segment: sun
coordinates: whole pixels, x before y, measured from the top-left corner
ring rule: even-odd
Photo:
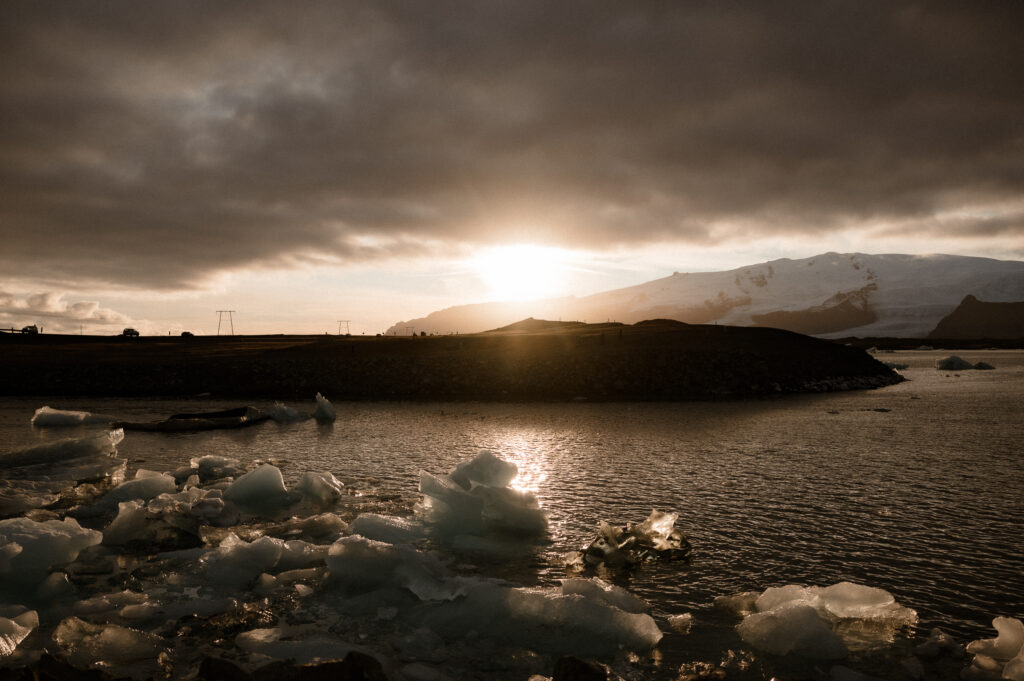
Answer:
[[[552,297],[560,295],[565,285],[568,266],[566,254],[560,249],[529,244],[518,244],[488,248],[473,258],[473,268],[486,287],[489,296],[494,300],[518,301]]]

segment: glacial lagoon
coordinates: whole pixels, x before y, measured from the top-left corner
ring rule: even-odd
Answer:
[[[18,605],[37,611],[39,622],[7,660],[21,659],[87,637],[66,624],[71,616],[88,625],[117,625],[143,633],[163,658],[115,666],[115,670],[190,678],[201,653],[224,655],[251,669],[278,657],[339,653],[353,646],[381,658],[394,678],[526,678],[549,674],[560,644],[636,678],[669,679],[718,668],[737,679],[839,677],[848,670],[895,680],[921,668],[933,678],[957,678],[971,658],[917,654],[937,626],[960,644],[995,636],[993,617],[1024,618],[1024,351],[955,352],[997,368],[991,371],[942,371],[934,362],[953,353],[921,350],[877,355],[878,359],[903,365],[907,382],[881,389],[742,402],[569,404],[399,403],[335,403],[336,421],[269,422],[241,430],[182,433],[129,432],[115,446],[130,481],[138,471],[179,474],[204,455],[237,460],[238,474],[266,463],[280,471],[294,503],[242,515],[205,532],[196,547],[146,549],[145,539],[82,550],[92,569],[68,568],[70,586],[28,595],[4,575],[4,618]],[[852,619],[839,632],[846,650],[838,657],[772,652],[741,636],[742,613],[725,598],[780,587],[827,587],[845,583],[886,591],[903,611],[886,622]],[[44,406],[141,421],[238,406],[238,401],[53,398],[0,399],[0,463],[8,473],[0,493],[11,497],[34,485],[40,495],[59,464],[24,467],[25,450],[107,434],[103,423],[40,429],[29,424],[35,410]],[[433,530],[420,488],[424,473],[443,479],[483,450],[517,467],[507,488],[535,501],[547,527],[526,532],[481,531],[470,542]],[[650,561],[629,569],[583,568],[574,554],[594,540],[602,522],[615,526],[642,522],[655,510],[678,515],[675,524],[694,547],[690,561]],[[278,545],[277,557],[258,570],[257,538],[291,522],[282,532],[307,544]],[[335,497],[313,502],[296,491],[310,487],[309,472],[329,473],[342,483]],[[535,623],[541,633],[513,636],[493,620],[546,610]],[[75,512],[82,527],[103,531],[115,512],[82,512],[98,499],[84,496]],[[456,604],[409,617],[408,591],[416,598]],[[332,586],[327,570],[363,573],[361,581]],[[391,549],[361,541],[354,527],[393,541]],[[240,534],[246,560],[230,558],[230,530]],[[368,579],[384,565],[406,576],[391,582]],[[345,560],[325,547],[338,536],[351,545]],[[326,513],[335,515],[349,530],[329,519],[303,526],[299,519]],[[548,604],[573,593],[582,607],[554,608]],[[601,629],[583,621],[612,614],[617,624]],[[642,600],[643,617],[617,605]],[[602,585],[611,596],[594,596],[588,583]],[[312,394],[308,404],[289,403],[296,411],[313,411]],[[16,555],[0,553],[0,572]]]

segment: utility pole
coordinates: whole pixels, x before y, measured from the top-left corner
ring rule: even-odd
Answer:
[[[220,336],[221,324],[224,313],[228,315],[231,332],[232,337],[234,335],[233,322],[233,316],[234,310],[217,310],[218,316],[218,326],[217,335]]]
[[[343,322],[346,326],[346,335],[350,335],[350,328],[349,326],[350,320],[338,320],[338,335],[341,335],[341,325]]]
[[[414,335],[414,326],[406,326],[405,328],[407,332],[408,332],[410,336]]]

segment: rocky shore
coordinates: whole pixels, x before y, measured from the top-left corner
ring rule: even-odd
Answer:
[[[858,348],[775,329],[685,324],[661,319],[632,325],[562,323],[527,320],[500,330],[473,335],[384,337],[310,336],[156,337],[0,336],[0,393],[7,395],[192,396],[291,398],[320,391],[333,400],[624,401],[737,399],[784,393],[815,392],[882,387],[902,378]]]

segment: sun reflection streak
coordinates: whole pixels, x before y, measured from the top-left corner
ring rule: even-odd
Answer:
[[[543,448],[537,446],[535,439],[526,434],[518,434],[502,437],[494,444],[502,458],[515,464],[518,470],[518,475],[510,482],[510,487],[520,492],[528,492],[536,495],[540,493],[547,478],[548,460],[547,454]]]

